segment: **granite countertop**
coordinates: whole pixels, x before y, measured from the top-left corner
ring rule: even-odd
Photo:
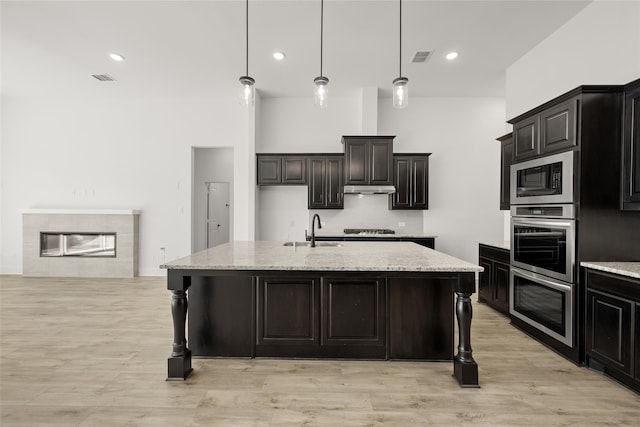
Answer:
[[[397,231],[393,234],[347,234],[342,231],[330,231],[316,230],[315,233],[316,237],[329,238],[334,237],[338,238],[353,237],[380,238],[436,238],[437,236],[431,233],[413,232],[399,232]],[[310,237],[310,233],[308,230],[309,235]]]
[[[579,264],[583,267],[606,272],[617,274],[624,276],[640,279],[640,262],[582,262]]]
[[[306,246],[283,246],[283,242],[249,241],[234,241],[210,248],[160,266],[166,269],[240,270],[273,270],[310,271],[377,271],[418,272],[483,272],[481,267],[437,251],[408,242],[380,242],[374,245],[363,242],[341,242],[339,247],[318,246],[314,248]]]
[[[479,244],[482,244],[488,246],[504,249],[509,251],[511,248],[510,241],[479,241]]]

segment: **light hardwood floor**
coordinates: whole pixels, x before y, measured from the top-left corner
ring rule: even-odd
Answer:
[[[0,425],[5,426],[168,426],[257,425],[291,426],[310,425],[354,426],[374,425],[511,426],[573,425],[580,426],[640,426],[640,396],[598,373],[574,365],[509,325],[507,319],[481,304],[474,304],[472,339],[474,355],[479,365],[481,389],[461,389],[451,376],[452,363],[238,359],[194,360],[194,373],[186,382],[166,382],[166,361],[172,342],[170,295],[162,278],[110,279],[26,279],[19,276],[0,276],[1,328]]]

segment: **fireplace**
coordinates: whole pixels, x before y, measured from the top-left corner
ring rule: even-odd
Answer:
[[[116,257],[116,233],[64,233],[40,232],[40,256],[45,257],[61,257],[72,256],[95,257]]]
[[[138,275],[138,255],[139,241],[138,237],[140,210],[96,210],[74,209],[31,209],[22,211],[23,217],[23,276],[91,277],[133,277]]]

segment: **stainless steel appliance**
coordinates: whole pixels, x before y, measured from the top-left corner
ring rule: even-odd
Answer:
[[[539,329],[569,347],[573,347],[573,340],[574,284],[555,280],[532,272],[512,267],[510,271],[510,314]]]
[[[575,230],[576,224],[574,212],[574,205],[525,206],[513,206],[511,210],[511,240],[512,244],[511,257],[511,265],[567,282],[574,282],[575,258]]]
[[[511,211],[511,247],[510,298],[510,314],[534,327],[569,347],[573,347],[574,313],[575,304],[574,291],[576,279],[576,255],[575,244],[576,224],[574,204],[560,204],[558,205],[513,205]]]
[[[537,204],[560,203],[574,203],[574,151],[569,151],[511,165],[511,192],[510,196],[511,204]]]
[[[395,231],[390,229],[375,229],[355,228],[348,228],[343,230],[344,234],[357,235],[368,235],[389,234],[395,234]]]

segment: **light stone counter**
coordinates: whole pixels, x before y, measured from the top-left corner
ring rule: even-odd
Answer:
[[[640,262],[582,262],[579,264],[583,267],[592,269],[611,273],[634,278],[640,279]]]
[[[511,248],[510,241],[479,241],[479,244],[483,244],[484,245],[498,248],[508,250],[508,252]]]
[[[253,270],[330,271],[386,271],[409,272],[483,272],[481,267],[434,250],[408,242],[380,242],[373,245],[366,242],[340,242],[340,246],[335,247],[319,246],[312,248],[305,246],[289,247],[283,246],[283,242],[249,241],[235,241],[214,247],[164,264],[160,268],[173,269],[222,270],[232,270],[249,271]]]

